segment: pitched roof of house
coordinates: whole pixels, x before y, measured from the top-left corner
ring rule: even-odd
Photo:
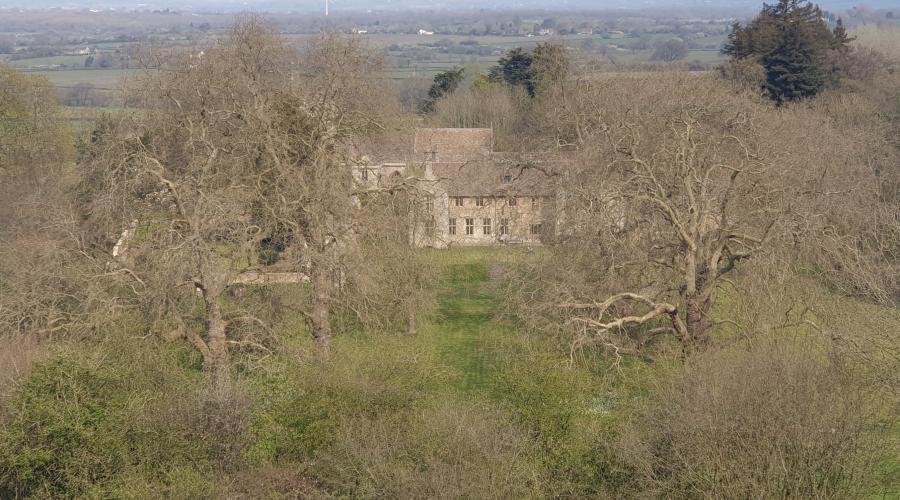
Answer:
[[[488,128],[434,128],[430,129],[416,129],[413,151],[417,159],[436,161],[450,161],[462,158],[470,159],[474,157],[490,155],[493,148],[493,130]]]
[[[544,155],[531,155],[511,153],[493,153],[487,156],[465,161],[430,162],[432,173],[445,184],[449,196],[548,196],[553,194],[555,184],[554,179],[559,173],[560,159]]]
[[[564,158],[548,154],[538,154],[493,152],[493,130],[486,128],[422,128],[416,130],[413,148],[412,164],[426,164],[431,168],[432,174],[444,184],[450,196],[548,196],[553,194],[554,184],[553,178],[558,175]]]

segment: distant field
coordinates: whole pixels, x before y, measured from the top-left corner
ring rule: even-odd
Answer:
[[[657,43],[675,37],[672,33],[649,34],[639,38],[607,38],[602,35],[528,36],[506,36],[440,35],[426,36],[406,34],[377,34],[363,35],[359,38],[374,49],[385,53],[385,69],[382,78],[397,80],[433,77],[436,73],[459,67],[466,67],[470,74],[486,73],[506,51],[516,47],[532,48],[541,43],[551,42],[560,43],[572,48],[570,52],[576,66],[593,60],[626,65],[650,62]],[[57,86],[66,87],[81,83],[90,83],[99,88],[118,88],[125,78],[134,76],[140,70],[104,69],[83,69],[85,55],[68,55],[8,61],[11,65],[21,70],[46,77]],[[715,65],[723,60],[720,48],[724,42],[724,35],[693,39],[692,45],[699,48],[690,51],[683,62]],[[445,52],[440,46],[459,47],[460,42],[476,42],[481,54],[458,54]],[[284,35],[286,40],[301,45],[318,35]],[[52,69],[57,66],[68,66],[68,68]],[[485,56],[486,49],[492,53]]]
[[[386,55],[385,77],[391,79],[430,77],[439,72],[458,67],[464,67],[484,73],[507,51],[515,47],[534,48],[537,44],[549,42],[560,43],[573,48],[574,59],[593,59],[608,60],[617,64],[633,64],[651,61],[655,44],[675,37],[672,33],[645,35],[642,39],[628,38],[606,38],[602,35],[528,36],[419,35],[403,34],[369,34],[360,36],[361,40],[375,49],[384,50]],[[703,47],[690,51],[684,62],[697,62],[708,65],[718,63],[724,60],[720,50],[726,36],[711,36],[694,40],[693,44]],[[493,49],[495,53],[490,55],[444,53],[437,45],[457,45],[465,41],[476,41],[480,47]],[[284,35],[288,40],[300,44],[312,39],[314,35]],[[634,50],[627,48],[640,40],[647,46],[643,50]],[[422,50],[432,51],[423,57]]]
[[[65,55],[63,56],[42,57],[8,61],[11,66],[18,69],[34,69],[65,65],[73,67],[83,66],[87,56],[83,55]]]
[[[28,71],[29,74],[44,76],[57,86],[69,86],[81,83],[90,83],[98,87],[113,88],[117,87],[122,83],[123,79],[137,75],[142,70],[130,69],[80,69],[76,70],[59,70],[37,71]]]
[[[95,107],[75,107],[67,106],[62,108],[62,116],[77,133],[90,133],[102,117],[110,115],[118,115],[126,113],[138,113],[141,111],[131,108],[128,109],[119,107],[105,107],[101,108]]]
[[[684,61],[691,62],[697,61],[708,64],[714,64],[724,62],[725,58],[719,49],[713,50],[691,50]]]

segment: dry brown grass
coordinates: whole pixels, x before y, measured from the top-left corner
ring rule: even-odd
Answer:
[[[285,499],[322,499],[333,498],[295,467],[282,467],[270,465],[246,469],[235,474],[224,478],[220,492],[221,498],[228,500],[238,500],[250,498]]]
[[[46,346],[38,341],[34,336],[24,335],[11,335],[0,337],[0,405],[8,397],[19,381],[27,378],[35,364],[46,358],[48,354]]]
[[[335,445],[316,465],[325,484],[354,498],[529,498],[535,495],[534,479],[537,472],[528,458],[528,443],[521,431],[509,423],[510,417],[488,407],[461,401],[441,401],[424,408],[412,416],[393,415],[380,418],[352,418],[345,421],[337,437]]]

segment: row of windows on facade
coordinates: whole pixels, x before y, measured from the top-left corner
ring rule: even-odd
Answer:
[[[475,206],[482,207],[489,206],[492,202],[493,198],[475,197]],[[451,197],[453,206],[460,207],[465,206],[464,200],[467,199],[464,197]],[[430,212],[434,212],[434,199],[430,198],[424,202],[426,211]],[[506,199],[508,206],[517,206],[517,198],[510,198]],[[540,198],[532,197],[531,199],[531,203],[536,206],[540,204]]]
[[[492,219],[484,217],[481,221],[482,235],[488,236],[493,234],[493,226]],[[470,236],[475,235],[475,218],[464,218],[464,223],[465,235]],[[509,235],[509,219],[503,218],[499,220],[499,225],[497,229],[499,235]],[[450,218],[448,221],[448,231],[450,235],[458,235],[457,218]],[[541,224],[531,224],[530,229],[530,234],[535,235],[540,234],[542,228]]]

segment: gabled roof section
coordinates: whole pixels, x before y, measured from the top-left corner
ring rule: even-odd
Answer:
[[[553,194],[556,183],[555,178],[560,175],[561,168],[564,164],[560,158],[554,156],[510,153],[494,153],[487,157],[464,162],[432,162],[431,167],[436,178],[443,182],[449,196],[549,196]]]
[[[450,161],[462,159],[472,159],[489,155],[492,151],[493,145],[493,136],[492,129],[486,128],[424,128],[416,130],[414,145],[414,153],[417,158],[433,161]]]

